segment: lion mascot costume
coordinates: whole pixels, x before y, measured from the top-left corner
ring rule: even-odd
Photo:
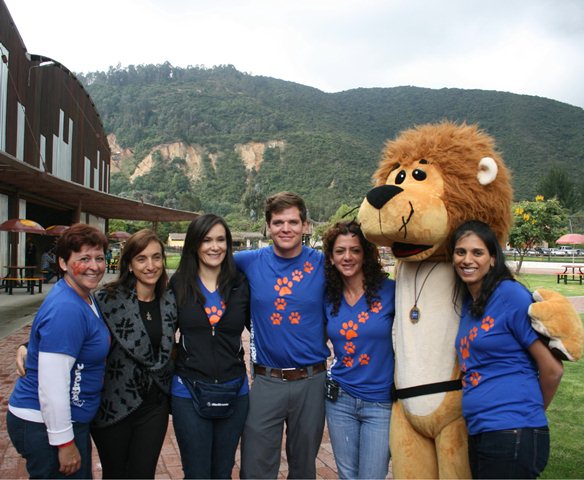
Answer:
[[[480,220],[490,225],[503,246],[510,232],[512,192],[510,175],[495,147],[494,140],[476,126],[443,122],[438,124],[423,125],[403,132],[394,140],[387,143],[374,178],[375,186],[366,196],[359,211],[359,220],[367,239],[380,246],[390,246],[396,259],[396,312],[394,328],[396,402],[392,413],[390,441],[394,478],[470,478],[466,429],[461,409],[461,376],[454,346],[459,320],[453,300],[455,274],[446,252],[447,241],[452,231],[465,220]],[[531,317],[537,317],[538,331],[553,337],[553,345],[568,359],[578,359],[582,351],[582,326],[579,318],[569,301],[551,291],[536,292],[541,303],[532,305]]]

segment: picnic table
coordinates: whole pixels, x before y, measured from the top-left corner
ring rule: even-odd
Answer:
[[[557,272],[557,281],[558,285],[562,280],[565,285],[569,282],[579,282],[582,286],[584,277],[584,264],[566,264],[561,266],[565,269],[561,272]]]
[[[37,266],[23,265],[9,265],[4,267],[7,269],[7,275],[2,278],[2,284],[7,292],[12,296],[14,288],[26,288],[27,292],[31,294],[31,295],[35,293],[35,287],[37,287],[40,294],[42,291],[42,286],[44,278],[35,274]]]

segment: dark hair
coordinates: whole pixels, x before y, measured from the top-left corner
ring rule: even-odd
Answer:
[[[105,253],[108,247],[108,240],[104,233],[97,228],[88,224],[78,223],[73,225],[62,234],[57,241],[55,248],[55,254],[57,258],[62,258],[66,263],[73,252],[78,252],[86,245],[93,247],[101,247]]]
[[[204,304],[205,298],[200,288],[197,280],[199,269],[199,260],[198,251],[205,237],[213,226],[219,224],[224,227],[226,234],[227,251],[221,266],[218,282],[218,289],[223,298],[228,297],[228,290],[237,275],[237,269],[233,258],[232,237],[229,227],[223,218],[213,214],[206,214],[198,217],[191,222],[188,228],[181,258],[174,277],[174,288],[178,305],[183,305],[187,299],[194,297],[199,303]]]
[[[265,215],[266,223],[269,224],[274,213],[279,213],[288,208],[297,207],[299,211],[302,223],[306,222],[307,218],[307,209],[304,200],[298,195],[292,192],[284,191],[285,192],[280,192],[266,199],[265,206]]]
[[[374,300],[379,300],[378,292],[383,281],[387,276],[383,270],[380,261],[377,247],[365,238],[359,224],[354,221],[341,221],[328,229],[324,235],[323,240],[323,247],[325,259],[326,296],[332,307],[332,315],[336,316],[340,307],[343,289],[343,282],[341,274],[335,266],[330,261],[333,255],[334,244],[339,235],[351,234],[357,237],[364,252],[363,265],[365,298],[370,309]]]
[[[513,276],[505,262],[505,257],[502,249],[493,230],[484,222],[472,220],[461,224],[451,235],[448,245],[448,254],[452,260],[457,242],[470,234],[474,234],[481,239],[487,248],[490,255],[494,258],[495,262],[494,266],[490,269],[482,280],[480,292],[476,300],[472,301],[470,308],[470,313],[476,317],[482,317],[487,303],[491,295],[499,283],[504,280],[509,279],[514,280]],[[467,286],[458,275],[456,275],[453,300],[456,305],[459,293],[463,292],[463,298],[469,297],[470,293]]]
[[[129,291],[133,290],[137,283],[136,278],[130,270],[131,262],[135,257],[148,247],[151,242],[156,242],[160,245],[163,259],[162,273],[156,284],[155,291],[156,298],[161,298],[168,283],[168,276],[165,265],[166,259],[164,245],[155,232],[149,229],[142,229],[135,233],[126,241],[122,250],[119,262],[119,275],[117,279],[106,284],[104,288],[111,292],[121,287]]]

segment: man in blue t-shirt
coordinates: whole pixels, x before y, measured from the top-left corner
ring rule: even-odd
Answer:
[[[278,478],[283,429],[286,423],[286,451],[290,478],[316,478],[316,459],[324,428],[324,389],[326,362],[329,352],[325,342],[324,292],[325,288],[323,254],[302,245],[302,237],[307,228],[307,210],[302,198],[292,192],[281,192],[267,199],[265,214],[268,230],[274,245],[262,249],[237,253],[235,257],[238,266],[249,279],[252,323],[250,348],[254,380],[250,395],[250,408],[242,438],[240,478]]]

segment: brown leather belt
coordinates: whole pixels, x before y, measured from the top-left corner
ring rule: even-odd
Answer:
[[[295,381],[308,378],[313,375],[322,372],[326,370],[326,366],[324,362],[305,367],[280,369],[278,368],[272,368],[256,364],[254,364],[254,373],[257,375],[267,376],[272,378],[276,378],[285,381]]]

